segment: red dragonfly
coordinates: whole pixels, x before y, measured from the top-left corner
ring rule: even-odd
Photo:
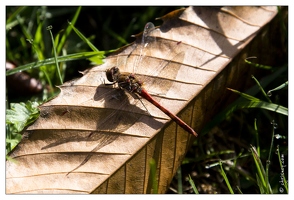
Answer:
[[[167,109],[164,107],[153,98],[143,87],[143,81],[139,80],[138,79],[134,74],[126,73],[121,73],[118,67],[114,66],[106,71],[106,76],[108,80],[109,81],[113,83],[117,83],[119,88],[120,88],[129,92],[140,96],[148,101],[158,108],[167,115],[173,120],[180,126],[189,133],[197,137],[198,133],[193,129],[182,120]],[[149,21],[145,26],[142,38],[142,47],[141,52],[140,54],[142,54],[143,48],[144,46],[148,45],[148,41],[146,41],[146,39],[149,33],[155,28],[153,24]],[[139,56],[142,57],[142,55],[141,55]]]
[[[182,120],[155,100],[144,88],[142,79],[139,79],[139,74],[134,75],[134,73],[121,72],[117,66],[115,66],[106,70],[106,78],[113,84],[117,84],[119,88],[130,94],[129,96],[136,97],[142,97],[158,108],[167,115],[186,131],[197,137],[197,133],[188,125]],[[97,131],[93,131],[86,137],[87,146],[96,145],[90,152],[95,152],[114,141],[121,134],[115,134],[115,132],[120,132],[125,130],[125,124],[131,124],[138,120],[136,116],[125,117],[125,113],[121,113],[117,111],[111,112],[111,113],[100,119],[97,125]],[[159,44],[149,35],[155,28],[153,24],[149,22],[145,26],[141,41],[137,42],[134,49],[127,53],[125,57],[132,58],[132,53],[139,49],[139,52],[133,54],[140,60],[136,60],[131,70],[134,72],[136,67],[142,66],[142,60],[147,57],[144,54],[148,51],[148,47],[152,46],[152,44]],[[99,101],[103,98],[105,102],[112,105],[109,107],[115,106],[119,110],[128,106],[128,97],[119,98],[117,89],[110,88],[102,85],[98,90],[96,98],[93,102]],[[165,65],[160,64],[160,65],[148,70],[154,70],[153,77],[155,77],[157,73],[164,73],[170,70],[177,70],[176,67],[170,67],[169,62],[165,63]],[[69,174],[76,170],[87,162],[91,158],[93,154],[89,154],[79,166],[78,166],[66,174]],[[175,48],[169,48],[167,52],[163,56],[171,55],[178,55],[174,52]],[[125,92],[121,91],[123,93],[119,96],[126,96]],[[179,46],[180,42],[176,42],[175,47]],[[119,106],[117,100],[122,99]],[[110,128],[113,124],[117,127]],[[146,82],[150,83],[150,80],[146,80]],[[156,84],[153,82],[149,86]],[[111,131],[111,135],[107,133]],[[146,109],[145,105],[141,102]],[[83,104],[87,104],[85,101]]]

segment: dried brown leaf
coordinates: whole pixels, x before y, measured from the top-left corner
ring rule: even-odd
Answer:
[[[157,170],[158,192],[164,193],[183,158],[193,137],[174,123],[169,123],[170,119],[153,105],[142,99],[151,116],[146,111],[142,103],[132,96],[109,86],[104,86],[105,70],[116,65],[123,71],[132,73],[135,65],[137,75],[143,79],[149,76],[150,80],[145,82],[146,89],[151,92],[159,102],[174,113],[180,113],[180,117],[198,132],[203,125],[216,111],[221,101],[222,93],[228,85],[238,82],[238,76],[245,68],[227,67],[232,60],[254,38],[258,31],[276,15],[276,11],[269,7],[265,8],[255,7],[190,7],[172,13],[161,18],[164,22],[152,35],[156,39],[149,43],[140,65],[136,64],[140,55],[141,35],[137,34],[137,41],[121,49],[106,59],[105,64],[93,68],[85,72],[82,78],[68,82],[60,86],[61,93],[58,97],[40,106],[41,113],[39,119],[26,130],[30,137],[24,139],[10,155],[16,162],[6,161],[6,193],[152,193],[151,182],[149,178],[149,161],[152,157],[157,162]],[[125,100],[122,105],[121,100],[129,96],[131,100]],[[230,69],[229,73],[223,69]]]

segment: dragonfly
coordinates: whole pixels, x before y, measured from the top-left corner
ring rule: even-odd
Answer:
[[[136,101],[140,100],[146,110],[148,111],[146,107],[140,99],[140,97],[151,103],[168,116],[187,132],[197,137],[197,132],[181,119],[164,107],[149,94],[142,84],[148,82],[150,86],[156,85],[156,80],[149,80],[145,77],[136,73],[136,67],[140,66],[146,55],[144,55],[147,50],[148,46],[152,45],[152,42],[156,42],[154,38],[150,37],[150,33],[156,29],[152,22],[148,22],[145,26],[142,36],[141,41],[139,41],[138,49],[136,45],[131,51],[126,53],[126,57],[131,58],[130,54],[135,51],[138,50],[139,54],[136,59],[132,67],[132,73],[128,72],[121,72],[119,68],[120,64],[107,69],[104,72],[107,79],[111,85],[118,85],[117,89],[107,87],[108,83],[105,83],[98,87],[97,97],[95,97],[94,101],[100,101],[102,98],[108,104],[109,108],[116,108],[116,110],[104,115],[105,117],[99,119],[99,123],[97,125],[97,130],[91,132],[87,137],[87,146],[95,145],[91,152],[84,160],[81,164],[66,174],[69,174],[77,169],[89,161],[94,152],[96,152],[103,147],[107,146],[121,136],[118,132],[121,132],[126,129],[126,124],[135,123],[143,112],[136,106],[130,104],[130,98],[137,99]],[[154,77],[162,71],[167,70],[171,70],[170,62],[165,62],[165,64],[160,64],[154,68],[150,69],[156,72],[151,75]],[[124,111],[120,113],[120,110],[127,110],[132,108],[132,112],[128,114]],[[152,123],[155,127],[159,127],[155,119]],[[173,48],[166,53],[168,54],[172,53]],[[180,44],[180,42],[176,42],[175,47]],[[119,98],[120,103],[116,102]],[[117,127],[112,127],[111,125],[115,125]],[[118,97],[114,96],[119,93]]]
[[[121,73],[119,67],[115,66],[111,68],[106,70],[106,76],[108,80],[114,84],[117,83],[119,88],[139,96],[145,99],[155,106],[167,115],[181,127],[186,131],[191,134],[197,137],[198,135],[194,129],[192,128],[181,119],[175,115],[173,113],[163,106],[153,98],[143,86],[144,82],[140,80],[132,73],[123,72]],[[146,39],[149,33],[155,28],[153,24],[154,23],[148,22],[145,26],[142,37],[141,54],[142,54],[143,49],[147,44],[148,46],[148,41],[146,41]],[[146,44],[143,43],[146,42]]]

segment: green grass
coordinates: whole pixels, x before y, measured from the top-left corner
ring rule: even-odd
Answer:
[[[21,139],[20,133],[23,129],[37,119],[39,114],[37,106],[42,103],[56,96],[59,92],[55,86],[55,85],[62,84],[65,76],[66,62],[82,59],[90,59],[97,62],[96,64],[101,64],[105,53],[92,48],[93,52],[83,52],[60,56],[61,51],[63,50],[71,30],[73,29],[77,32],[74,25],[80,13],[81,7],[77,8],[73,18],[60,38],[60,33],[54,38],[52,31],[52,26],[47,26],[46,29],[49,33],[48,38],[44,38],[42,31],[44,28],[44,21],[42,22],[37,18],[35,34],[32,34],[28,26],[25,25],[24,18],[21,18],[19,14],[25,10],[30,8],[26,7],[22,7],[17,9],[12,15],[15,19],[15,20],[11,17],[7,20],[7,24],[6,28],[8,32],[13,26],[18,24],[23,35],[20,40],[21,41],[27,40],[31,46],[31,55],[27,55],[29,60],[29,56],[36,58],[36,61],[28,64],[21,65],[14,69],[8,70],[6,73],[7,76],[16,74],[16,73],[25,71],[30,72],[34,70],[38,72],[38,78],[45,86],[47,83],[49,89],[44,89],[42,97],[30,97],[34,99],[33,103],[28,99],[26,104],[22,102],[18,103],[10,103],[7,107],[11,108],[6,110],[6,154],[10,152]],[[11,42],[8,37],[6,44],[7,50],[7,60],[13,61],[17,60],[16,56],[24,52],[10,52]],[[45,53],[45,45],[44,40],[46,39],[51,40],[53,53],[51,58],[46,58]],[[89,40],[80,33],[79,35],[85,43],[92,47],[94,47]],[[9,99],[7,95],[7,103]]]
[[[269,73],[259,81],[256,77],[252,77],[253,87],[246,91],[230,90],[240,96],[237,100],[217,115],[211,121],[202,131],[197,140],[187,154],[170,187],[169,193],[229,193],[233,194],[264,193],[288,193],[288,109],[287,72],[288,66],[286,61],[275,67],[251,62],[253,59],[245,59],[247,63]],[[19,67],[6,72],[7,78],[18,72],[26,72],[33,78],[38,79],[44,88],[41,93],[26,95],[13,94],[10,88],[7,89],[6,100],[7,104],[6,117],[6,153],[12,150],[21,139],[20,131],[38,117],[37,106],[59,94],[59,90],[55,86],[79,76],[77,72],[85,69],[93,63],[101,64],[101,60],[109,51],[98,51],[103,50],[116,49],[132,41],[130,35],[141,32],[146,22],[150,21],[154,22],[154,19],[167,13],[176,8],[150,7],[69,7],[65,9],[61,7],[7,7],[6,32],[6,59]],[[154,163],[150,162],[151,178],[155,176]],[[156,181],[152,181],[152,193],[157,193]]]

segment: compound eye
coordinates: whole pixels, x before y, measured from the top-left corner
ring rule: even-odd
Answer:
[[[120,72],[119,73],[119,68],[115,66],[111,68],[106,70],[106,76],[108,80],[108,81],[113,82],[117,82]]]

